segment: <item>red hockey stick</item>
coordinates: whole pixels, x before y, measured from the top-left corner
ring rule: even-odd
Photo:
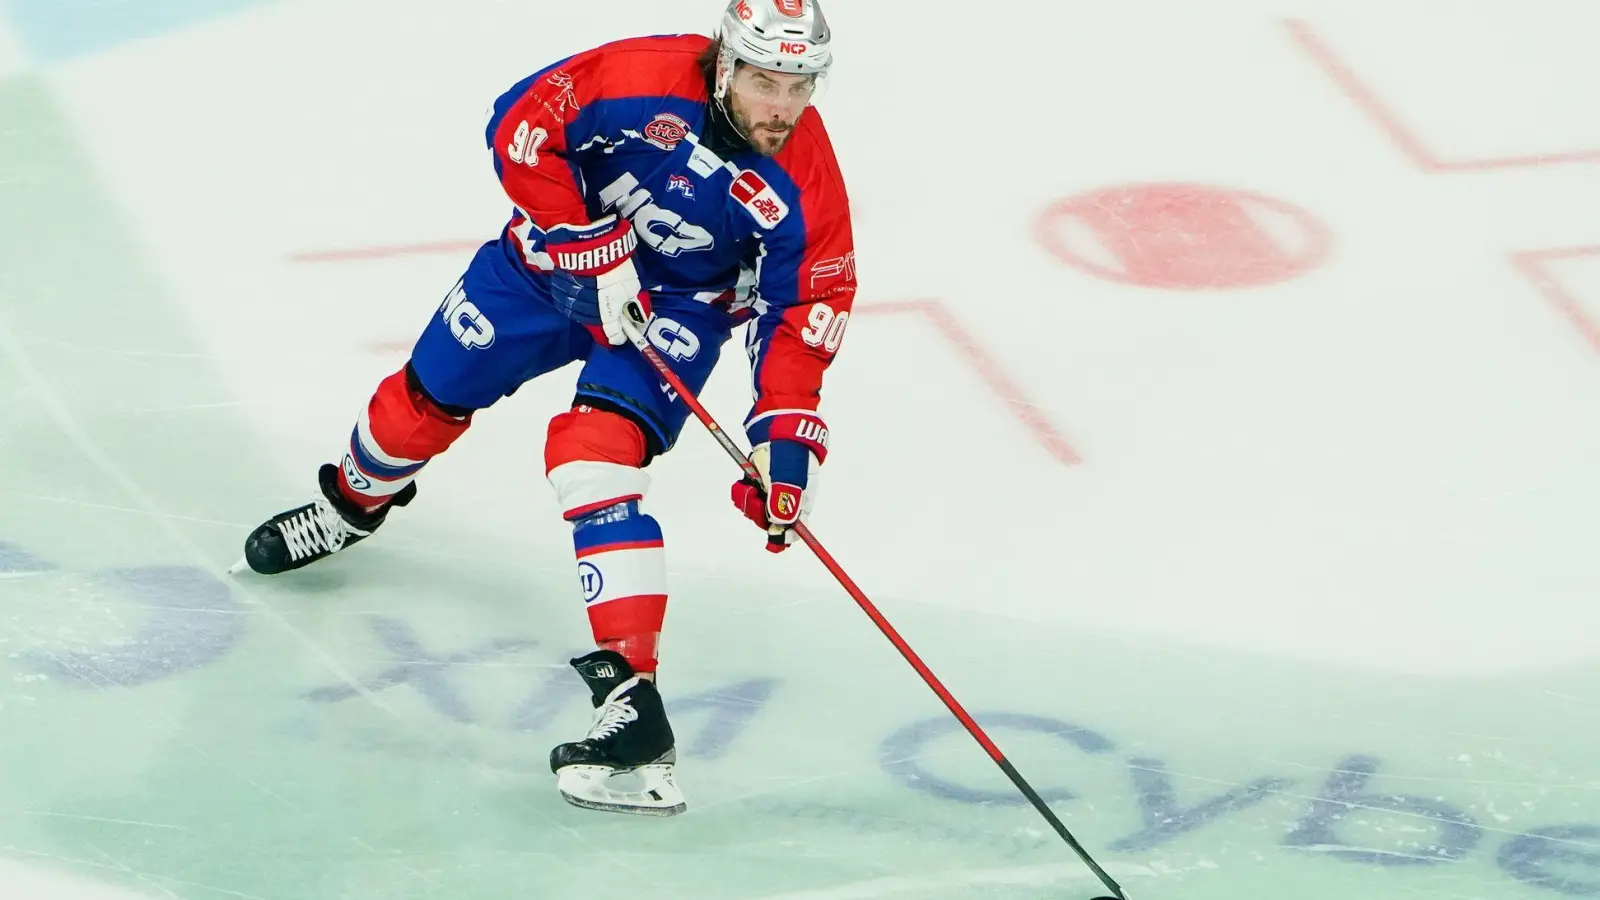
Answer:
[[[1129,900],[1121,887],[1098,865],[979,725],[954,697],[834,558],[818,541],[803,521],[792,526],[796,533],[991,758],[1052,828],[1076,853],[1118,900]],[[760,484],[760,471],[739,448],[649,342],[642,307],[633,302],[628,304],[622,326],[627,337],[677,394],[747,476]]]

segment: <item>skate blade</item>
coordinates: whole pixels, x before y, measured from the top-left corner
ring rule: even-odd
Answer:
[[[574,765],[563,767],[558,773],[558,789],[568,803],[586,809],[626,814],[662,817],[676,815],[687,810],[685,798],[676,784],[672,764],[650,764],[622,773],[606,766]],[[612,788],[609,783],[612,777],[631,774],[643,781],[643,790],[623,791]]]
[[[237,575],[250,570],[247,559],[241,557],[234,565],[227,570],[227,575],[232,576]]]

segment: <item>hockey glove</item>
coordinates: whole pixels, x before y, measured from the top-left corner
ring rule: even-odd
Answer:
[[[781,552],[797,539],[791,527],[811,510],[814,490],[809,490],[814,469],[824,462],[827,454],[828,432],[822,419],[812,412],[797,411],[761,418],[746,429],[754,448],[750,458],[761,475],[761,483],[757,484],[747,476],[732,486],[730,499],[743,514],[768,532],[767,550],[774,553]]]
[[[628,341],[620,325],[625,302],[637,298],[647,319],[650,313],[650,297],[642,289],[633,258],[638,239],[629,222],[613,215],[586,226],[561,226],[551,231],[547,239],[547,249],[556,266],[551,278],[552,292],[556,306],[569,318],[585,326],[598,342],[620,345]]]

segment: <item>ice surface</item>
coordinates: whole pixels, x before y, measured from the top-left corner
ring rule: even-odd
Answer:
[[[1600,25],[1594,9],[1566,4],[1459,4],[1453,28],[1430,34],[1428,4],[1134,3],[1102,10],[1030,0],[982,14],[904,16],[883,0],[833,0],[841,63],[824,107],[855,202],[863,297],[825,396],[834,441],[815,530],[1131,895],[1189,900],[1253,897],[1529,900],[1600,895],[1600,341],[1594,341],[1600,169],[1580,156],[1594,129],[1570,35]],[[538,465],[544,421],[571,395],[570,369],[519,391],[426,472],[418,501],[360,549],[290,578],[222,578],[251,525],[303,497],[377,379],[393,370],[467,258],[507,212],[481,145],[482,112],[502,88],[551,59],[623,34],[704,30],[717,4],[685,0],[566,5],[283,0],[39,69],[1,14],[0,161],[0,804],[0,898],[428,900],[633,894],[697,899],[1086,898],[1103,892],[806,551],[771,557],[725,500],[732,465],[694,427],[654,474],[649,504],[667,529],[673,583],[662,680],[680,737],[690,813],[664,822],[584,813],[560,802],[544,759],[588,720],[568,659],[588,641],[563,525]],[[1175,290],[1126,283],[1159,247],[1229,280],[1260,274],[1235,240],[1250,224],[1312,267],[1264,285]],[[1169,220],[1098,232],[1122,207],[1040,222],[1056,201],[1148,183],[1171,184]],[[748,402],[740,358],[731,353],[705,399],[731,425]],[[1526,95],[1552,108],[1535,134],[1506,133],[1493,118]],[[1308,53],[1288,17],[1339,55],[1343,74]],[[1204,187],[1269,198],[1206,207]],[[1447,164],[1500,157],[1523,162],[1461,173]],[[1183,216],[1237,214],[1208,233]],[[1495,80],[1494,35],[1516,62]],[[1479,66],[1461,83],[1438,68]]]

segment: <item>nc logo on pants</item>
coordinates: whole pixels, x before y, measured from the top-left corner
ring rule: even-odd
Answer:
[[[650,342],[667,355],[678,361],[691,361],[698,355],[701,345],[699,338],[685,326],[671,319],[657,316],[653,318],[647,332],[647,336]]]
[[[493,325],[474,303],[467,299],[462,282],[458,282],[441,306],[441,313],[456,339],[467,349],[487,348],[493,344],[495,338]]]

